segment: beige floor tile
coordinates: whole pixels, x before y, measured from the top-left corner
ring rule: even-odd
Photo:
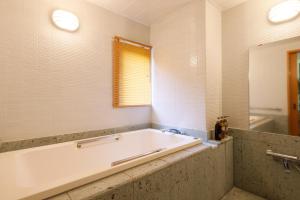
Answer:
[[[265,199],[248,192],[242,190],[238,188],[233,188],[230,192],[223,197],[222,200],[267,200]]]

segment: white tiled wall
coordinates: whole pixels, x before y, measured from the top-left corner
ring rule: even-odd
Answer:
[[[6,0],[0,2],[0,136],[0,140],[10,140],[21,139],[107,128],[134,124],[149,123],[151,119],[151,108],[112,109],[112,70],[112,45],[111,40],[114,35],[120,35],[127,38],[145,43],[149,42],[149,28],[140,24],[136,23],[93,5],[80,0]],[[80,30],[75,33],[64,32],[54,27],[50,20],[50,12],[56,8],[60,8],[72,11],[80,18]]]
[[[221,112],[221,18],[220,11],[207,1],[203,0],[195,0],[185,6],[178,9],[151,26],[151,42],[154,48],[153,91],[153,103],[152,122],[169,126],[180,127],[205,131],[213,126],[215,119]]]
[[[222,115],[222,54],[222,22],[221,11],[208,0],[206,3],[206,16],[205,14],[206,26],[205,30],[206,32],[206,78],[206,112],[207,128],[211,130],[214,128],[214,125],[218,117]]]
[[[178,9],[161,19],[151,27],[151,42],[154,47],[153,90],[153,108],[142,108],[112,109],[112,37],[118,35],[145,43],[149,43],[150,35],[150,28],[114,14],[106,10],[81,0],[10,0],[0,2],[0,140],[9,140],[24,139],[69,133],[146,123],[150,123],[152,114],[152,122],[165,125],[205,131],[213,126],[215,119],[221,112],[221,92],[220,88],[221,78],[221,50],[220,24],[221,19],[220,12],[207,0],[195,0]],[[51,11],[56,8],[66,9],[74,12],[80,19],[80,28],[78,32],[72,33],[62,31],[54,27],[50,19]]]
[[[205,6],[204,1],[196,0],[179,9],[178,9],[151,26],[151,42],[154,48],[153,84],[153,105],[152,120],[154,123],[177,127],[181,127],[206,131],[205,98],[205,68],[204,28],[205,24],[204,12]]]
[[[293,37],[300,35],[300,22],[299,18],[288,22],[276,25],[270,23],[267,19],[267,13],[271,6],[282,1],[280,0],[270,0],[266,1],[256,0],[251,0],[244,3],[239,6],[226,11],[222,14],[223,22],[223,81],[223,90],[222,94],[223,106],[223,113],[231,116],[230,123],[232,127],[248,128],[249,97],[248,76],[248,56],[249,48],[262,43],[267,43]]]

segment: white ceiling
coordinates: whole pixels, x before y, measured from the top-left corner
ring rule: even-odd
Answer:
[[[99,6],[107,9],[115,13],[126,17],[130,19],[141,23],[146,25],[150,25],[157,19],[169,13],[173,10],[191,1],[192,0],[87,0]],[[223,10],[228,9],[237,5],[247,0],[210,0],[215,2]]]
[[[236,6],[249,0],[213,0],[215,3],[219,5],[222,10],[226,10]]]

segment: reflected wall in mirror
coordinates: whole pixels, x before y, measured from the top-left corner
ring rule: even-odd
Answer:
[[[249,95],[250,101],[249,114],[249,129],[262,132],[269,132],[283,134],[295,135],[300,136],[300,52],[300,37],[290,39],[267,44],[258,46],[250,49],[249,54]]]

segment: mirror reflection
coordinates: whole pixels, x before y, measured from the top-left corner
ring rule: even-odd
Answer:
[[[300,88],[299,84],[300,80],[300,37],[291,39],[285,40],[258,46],[250,49],[249,54],[249,96],[250,100],[249,113],[249,129],[262,132],[269,132],[281,134],[286,134],[300,136]]]

